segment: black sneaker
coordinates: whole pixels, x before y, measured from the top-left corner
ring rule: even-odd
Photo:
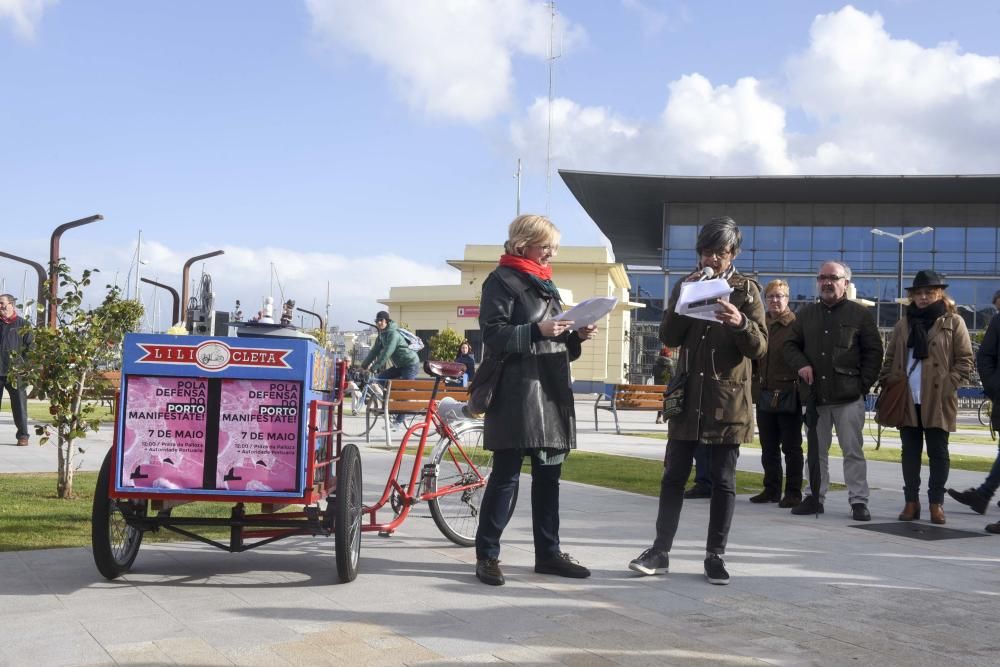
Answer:
[[[969,507],[974,511],[980,514],[985,514],[989,504],[989,499],[979,493],[977,489],[971,488],[964,491],[957,491],[950,488],[946,492],[956,501]]]
[[[683,497],[686,499],[692,499],[711,498],[711,488],[698,485],[694,485],[683,493]]]
[[[852,516],[854,521],[871,521],[871,515],[865,503],[854,503],[851,505],[852,509]]]
[[[994,534],[1000,534],[1000,521],[995,523],[987,524],[985,528],[986,532]]]
[[[704,568],[706,577],[709,583],[717,585],[727,585],[730,581],[730,577],[726,569],[723,559],[717,554],[710,554],[704,561]]]
[[[653,575],[661,573],[667,573],[669,566],[669,558],[667,553],[652,548],[647,549],[629,563],[629,569],[645,575]]]
[[[503,574],[499,566],[499,560],[494,558],[486,559],[477,560],[476,571],[476,577],[482,582],[489,585],[496,586],[504,585],[505,579]]]
[[[799,515],[820,514],[824,513],[824,508],[823,504],[818,502],[813,495],[807,495],[800,503],[791,509],[791,513],[794,515]]]
[[[780,495],[766,490],[758,494],[749,498],[749,502],[757,504],[770,503],[776,503],[780,501]]]
[[[787,494],[778,502],[778,507],[788,509],[795,507],[802,502],[802,496],[797,494]]]
[[[586,578],[590,576],[591,572],[568,554],[562,552],[554,556],[540,561],[536,561],[535,568],[536,573],[556,575],[571,578]]]

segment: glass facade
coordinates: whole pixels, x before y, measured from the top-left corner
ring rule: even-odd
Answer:
[[[872,301],[880,327],[893,327],[900,311],[897,302],[900,243],[894,238],[872,234],[874,228],[899,236],[931,225],[933,232],[912,235],[903,242],[903,285],[908,286],[919,269],[933,269],[948,276],[948,292],[971,330],[983,329],[995,313],[990,299],[1000,287],[1000,232],[997,206],[980,205],[920,205],[712,204],[665,204],[662,274],[630,273],[633,300],[648,304],[634,315],[638,321],[658,320],[662,314],[664,294],[669,290],[672,278],[694,270],[696,258],[695,242],[700,222],[718,215],[729,214],[739,223],[743,238],[742,251],[735,263],[740,271],[757,279],[762,286],[777,277],[790,283],[793,310],[816,299],[815,272],[824,260],[842,261],[851,268],[858,297]]]

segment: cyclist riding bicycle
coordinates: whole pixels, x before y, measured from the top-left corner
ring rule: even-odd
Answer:
[[[386,311],[379,311],[375,318],[375,325],[379,332],[377,339],[371,350],[362,363],[362,368],[380,371],[377,376],[379,380],[400,379],[415,379],[419,369],[419,358],[415,351],[410,348],[406,340],[399,331],[397,326]],[[393,425],[397,426],[403,424],[403,415],[399,414],[394,418]],[[385,368],[386,364],[391,361],[393,367]]]

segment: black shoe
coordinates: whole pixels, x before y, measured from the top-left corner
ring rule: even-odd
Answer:
[[[505,579],[503,574],[499,566],[499,560],[494,558],[489,559],[482,559],[477,561],[476,570],[476,577],[482,582],[489,585],[496,586],[504,585]]]
[[[535,568],[536,573],[556,575],[571,578],[588,578],[592,573],[585,567],[580,564],[567,553],[560,553],[552,557],[540,561],[536,561]]]
[[[793,508],[802,502],[802,496],[799,494],[786,494],[778,503],[779,508]]]
[[[871,516],[867,507],[864,503],[855,503],[851,504],[853,521],[871,521]]]
[[[704,561],[704,568],[706,577],[711,584],[720,585],[727,585],[730,581],[730,577],[726,569],[723,559],[717,554],[710,554]]]
[[[979,514],[985,514],[989,504],[989,499],[981,494],[974,488],[970,488],[964,491],[959,491],[949,488],[947,492],[949,496],[958,502],[967,506]]]
[[[823,504],[818,502],[813,495],[807,495],[800,503],[791,509],[791,513],[794,515],[799,515],[820,514],[824,513],[824,508]]]
[[[684,499],[692,499],[711,498],[711,489],[700,485],[694,485],[683,493]]]
[[[779,495],[766,490],[749,498],[749,502],[757,504],[768,503],[776,503],[780,501],[780,497]]]
[[[986,525],[985,530],[990,533],[995,534],[1000,534],[1000,522],[997,522]]]
[[[645,575],[652,575],[668,572],[669,564],[669,558],[667,553],[651,548],[647,549],[629,563],[629,569]]]

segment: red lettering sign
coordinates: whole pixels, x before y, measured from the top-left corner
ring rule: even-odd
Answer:
[[[284,358],[292,351],[287,349],[232,348],[222,341],[211,340],[195,345],[138,343],[145,355],[136,360],[136,363],[157,363],[189,365],[195,365],[206,371],[219,371],[231,366],[269,368],[291,368]]]
[[[480,306],[457,306],[457,316],[460,318],[478,318],[480,313]]]

